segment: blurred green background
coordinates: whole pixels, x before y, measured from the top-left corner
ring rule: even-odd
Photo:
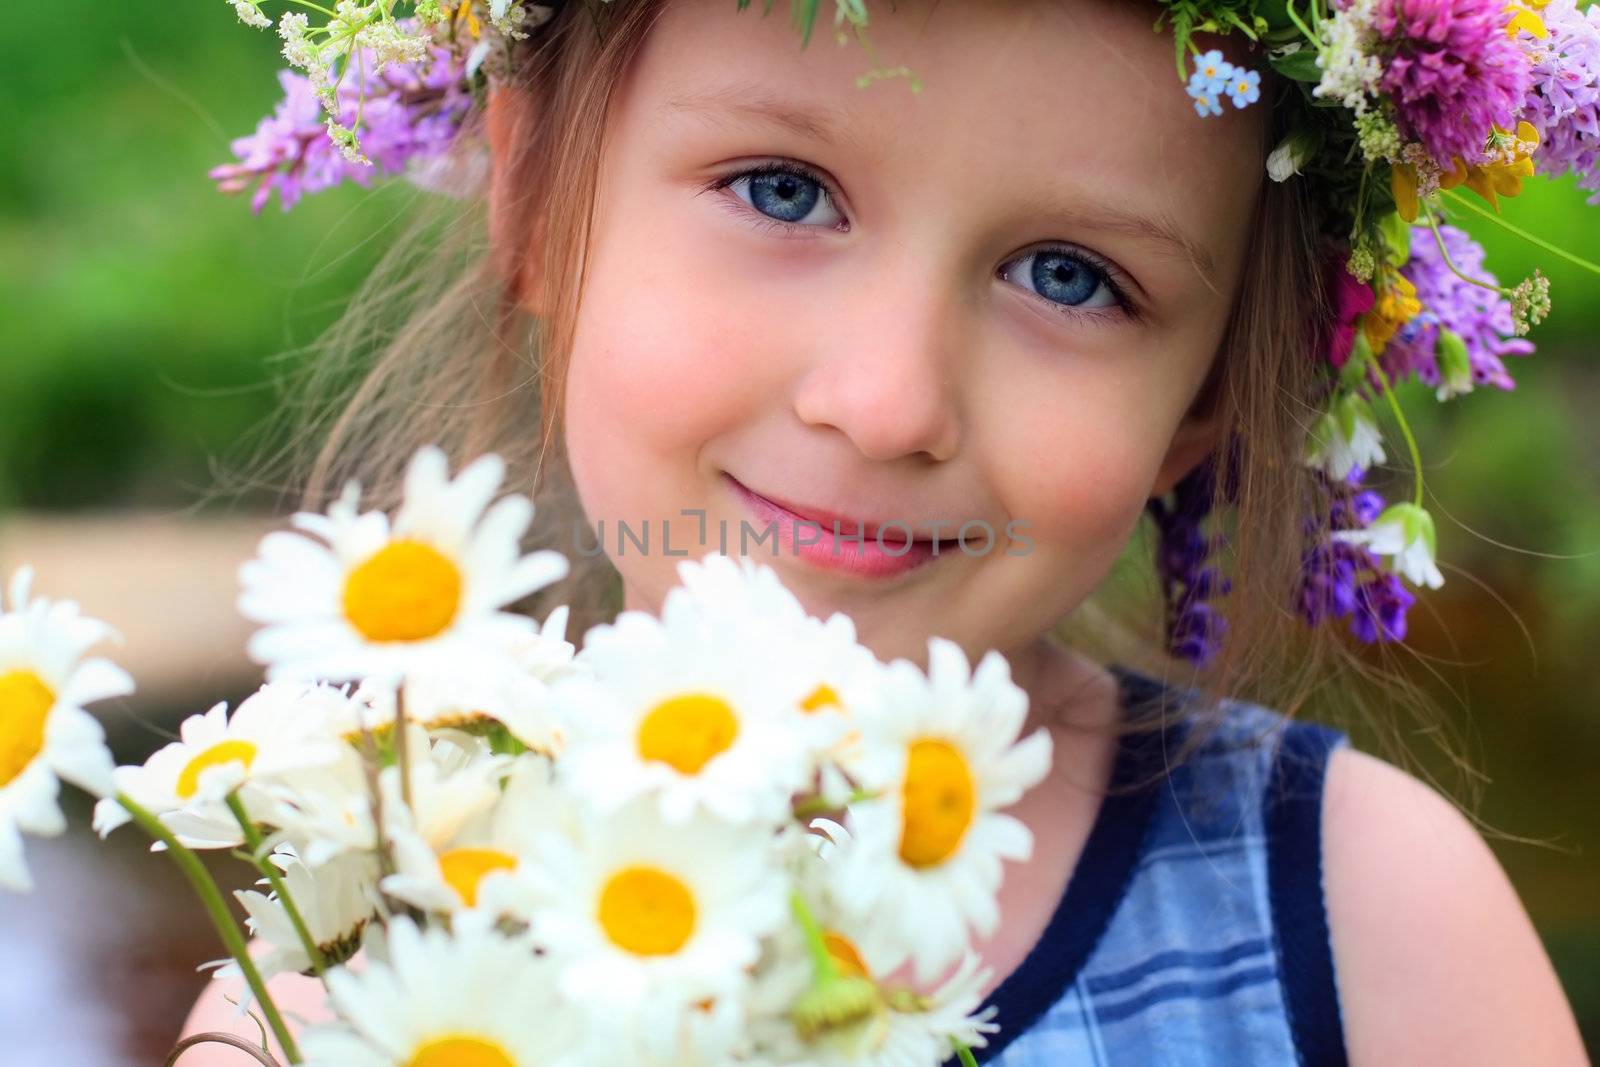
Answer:
[[[315,194],[287,215],[273,202],[256,218],[244,198],[220,197],[204,176],[276,101],[276,38],[239,26],[225,4],[95,5],[67,0],[65,23],[81,27],[68,43],[43,48],[35,34],[9,33],[0,39],[0,64],[14,89],[0,96],[6,147],[0,154],[0,517],[89,514],[119,509],[181,513],[214,486],[217,466],[234,467],[272,440],[256,432],[280,398],[279,382],[378,258],[411,191],[399,186]],[[1443,557],[1461,569],[1414,612],[1419,676],[1450,709],[1486,782],[1480,814],[1490,827],[1534,842],[1492,841],[1548,946],[1593,1049],[1600,1048],[1600,808],[1595,763],[1600,751],[1600,693],[1592,644],[1600,629],[1600,384],[1600,280],[1486,225],[1470,224],[1502,281],[1513,282],[1539,262],[1551,277],[1555,311],[1533,335],[1540,352],[1513,365],[1516,395],[1480,392],[1441,408],[1417,387],[1408,391],[1428,462]],[[1571,182],[1537,183],[1505,207],[1506,218],[1592,258],[1600,258],[1600,213]],[[207,506],[249,510],[279,499],[266,493],[224,498]],[[1418,757],[1429,760],[1430,742],[1418,738]]]

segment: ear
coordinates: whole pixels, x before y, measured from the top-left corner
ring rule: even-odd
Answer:
[[[544,224],[531,191],[523,186],[524,156],[534,142],[536,116],[533,95],[525,88],[500,84],[491,88],[486,109],[486,123],[491,156],[491,170],[488,199],[488,227],[492,267],[505,284],[507,293],[527,311],[538,315],[542,294],[542,256]]]
[[[1216,449],[1222,430],[1222,420],[1214,405],[1208,405],[1207,410],[1190,412],[1180,424],[1159,469],[1149,495],[1152,499],[1163,496]]]

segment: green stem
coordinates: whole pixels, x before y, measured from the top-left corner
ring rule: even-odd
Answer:
[[[959,1061],[962,1067],[976,1067],[976,1061],[969,1047],[952,1038],[952,1043]]]
[[[1289,0],[1286,4],[1286,13],[1293,24],[1307,39],[1314,46],[1321,44],[1313,32],[1299,17],[1294,8],[1294,0]]]
[[[403,679],[396,688],[395,747],[396,758],[400,783],[400,791],[402,799],[407,808],[413,810],[409,771],[410,770],[405,699],[405,683]]]
[[[1510,296],[1510,290],[1468,275],[1459,269],[1452,260],[1437,221],[1431,212],[1424,207],[1423,215],[1434,236],[1442,258],[1447,268],[1460,279],[1468,283],[1497,293],[1503,296]]]
[[[1413,502],[1418,508],[1422,507],[1424,498],[1424,479],[1419,447],[1396,397],[1392,385],[1385,374],[1377,357],[1373,356],[1369,362],[1369,366],[1378,378],[1408,448],[1413,466],[1415,479]]]
[[[1511,233],[1554,255],[1558,256],[1584,269],[1600,275],[1600,266],[1554,245],[1508,222],[1495,213],[1489,211],[1453,190],[1444,190],[1442,195],[1458,206],[1464,207],[1492,222]]]
[[[238,964],[249,987],[260,1004],[269,1025],[291,1065],[303,1062],[298,1049],[249,954],[242,934],[214,880],[194,852],[180,844],[170,831],[151,813],[124,794],[117,793],[115,799],[147,834],[164,844],[173,860],[184,874],[208,913],[227,950]]]
[[[1364,165],[1359,182],[1356,200],[1355,216],[1358,220],[1364,217],[1364,211],[1369,181],[1373,165],[1369,162]]]
[[[253,864],[265,875],[292,924],[309,959],[311,968],[319,979],[324,976],[325,966],[323,956],[286,887],[278,869],[263,852],[263,839],[259,830],[247,813],[236,793],[230,793],[226,803],[233,813],[243,832]]]
[[[804,820],[810,817],[838,810],[841,806],[845,807],[875,798],[880,794],[876,791],[857,788],[845,801],[843,805],[834,805],[821,796],[808,799],[796,805],[793,812],[796,819]]]
[[[791,908],[802,929],[819,983],[838,977],[837,965],[826,947],[823,933],[813,914],[800,893],[796,891],[791,893]]]
[[[312,10],[324,15],[331,19],[338,17],[336,12],[320,5],[313,3],[308,0],[288,0],[288,2],[297,6]]]
[[[1251,41],[1257,41],[1258,37],[1253,28],[1245,23],[1233,12],[1223,9],[1220,13],[1223,20],[1234,27]]]

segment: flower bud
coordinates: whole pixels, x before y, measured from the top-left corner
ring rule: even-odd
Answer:
[[[1435,354],[1440,380],[1436,393],[1437,398],[1442,401],[1472,391],[1473,385],[1470,358],[1464,339],[1456,332],[1447,328],[1440,328]]]
[[[1283,182],[1292,176],[1300,173],[1302,168],[1315,153],[1319,138],[1313,133],[1297,130],[1285,137],[1269,155],[1266,166],[1269,177],[1275,182]]]

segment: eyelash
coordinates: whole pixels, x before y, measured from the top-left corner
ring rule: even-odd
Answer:
[[[813,182],[821,188],[823,196],[837,210],[840,199],[829,181],[812,168],[796,162],[772,162],[745,169],[718,179],[709,186],[709,190],[723,190],[741,179],[783,175],[800,178]],[[731,210],[750,218],[758,225],[773,232],[792,233],[818,230],[817,226],[804,226],[775,219],[759,212],[740,201],[731,206]]]
[[[1034,249],[1007,262],[1006,267],[1032,255],[1056,253],[1076,257],[1098,270],[1115,301],[1115,314],[1135,322],[1141,319],[1142,311],[1119,279],[1120,269],[1096,254],[1078,246],[1057,245]],[[798,177],[813,182],[821,188],[822,194],[836,210],[840,199],[827,179],[811,167],[794,161],[764,163],[721,177],[707,186],[707,191],[721,191],[742,179],[778,175]],[[789,235],[819,229],[815,226],[805,226],[771,218],[741,201],[729,204],[729,209],[765,231]],[[1052,311],[1066,318],[1078,320],[1104,320],[1103,313],[1082,311],[1041,297],[1038,299]]]

